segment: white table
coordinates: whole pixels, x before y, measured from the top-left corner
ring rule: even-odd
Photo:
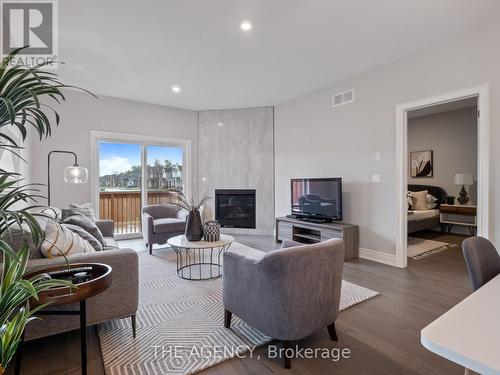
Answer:
[[[168,239],[167,242],[175,252],[177,256],[177,273],[181,278],[189,280],[206,280],[222,277],[222,255],[230,246],[235,239],[228,235],[221,234],[219,241],[210,242],[208,241],[188,241],[185,235],[181,235]]]
[[[424,347],[433,352],[468,369],[484,375],[500,375],[500,275],[499,275],[430,324],[421,331],[421,342]]]

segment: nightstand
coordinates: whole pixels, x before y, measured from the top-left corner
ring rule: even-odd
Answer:
[[[441,231],[450,233],[454,225],[458,225],[467,226],[472,236],[476,235],[477,223],[477,206],[469,205],[458,205],[440,204],[440,217]]]

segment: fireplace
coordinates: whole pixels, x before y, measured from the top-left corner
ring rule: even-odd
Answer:
[[[215,189],[215,219],[219,222],[222,227],[231,228],[256,228],[256,211],[255,190],[241,189]]]

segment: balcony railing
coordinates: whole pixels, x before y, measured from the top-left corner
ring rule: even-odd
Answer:
[[[115,234],[124,234],[139,233],[142,231],[141,212],[141,191],[137,190],[131,190],[129,191],[111,191],[99,192],[99,215],[100,219],[109,219],[114,221],[115,230]],[[164,204],[169,203],[171,199],[168,193],[164,191],[154,191],[148,190],[147,197],[147,204]]]

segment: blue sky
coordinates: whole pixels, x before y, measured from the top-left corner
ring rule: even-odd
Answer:
[[[141,161],[141,146],[137,144],[115,143],[109,143],[99,142],[100,172],[100,176],[111,174],[114,172],[123,172],[129,170],[134,165],[140,165]],[[170,160],[174,163],[182,164],[183,154],[183,149],[179,147],[151,146],[147,146],[146,149],[147,153],[148,163],[153,163],[156,158],[163,162],[165,160]]]

